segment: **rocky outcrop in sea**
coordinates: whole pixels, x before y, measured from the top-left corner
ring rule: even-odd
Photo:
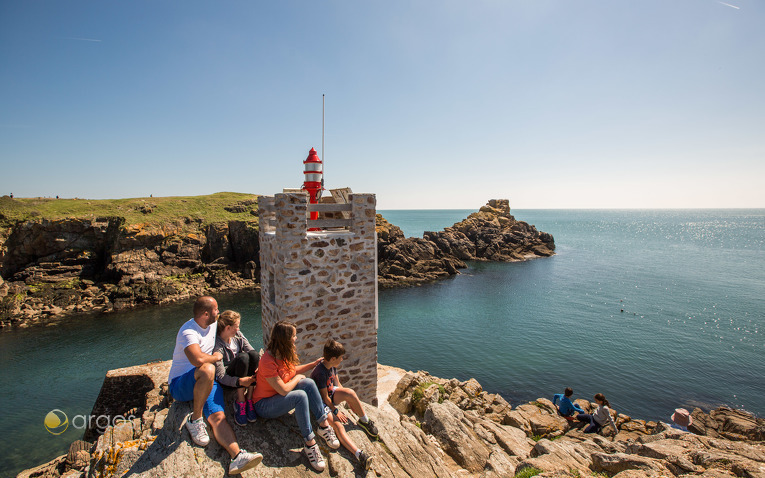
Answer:
[[[603,476],[623,478],[658,477],[765,477],[765,445],[762,441],[765,421],[740,411],[720,407],[708,414],[698,409],[693,411],[694,421],[704,426],[693,431],[711,433],[706,435],[676,430],[661,422],[649,422],[614,412],[618,433],[609,426],[600,434],[584,434],[579,427],[558,416],[551,402],[543,398],[513,407],[499,395],[486,392],[476,380],[441,379],[424,372],[412,372],[378,365],[378,408],[365,404],[365,411],[377,423],[381,438],[372,442],[356,425],[347,426],[348,433],[359,446],[373,456],[373,467],[366,472],[348,451],[321,448],[328,465],[324,473],[316,473],[301,452],[302,439],[293,416],[258,421],[241,428],[233,423],[229,409],[225,411],[242,447],[263,453],[263,463],[243,476],[286,477],[330,476],[427,477],[510,477],[514,476],[567,477]],[[189,403],[172,402],[165,380],[170,361],[109,371],[92,413],[136,417],[100,431],[72,444],[67,454],[17,475],[21,478],[43,478],[64,476],[71,478],[127,476],[134,477],[224,476],[230,457],[213,441],[205,448],[194,446],[183,424],[191,409]],[[589,412],[595,405],[579,399],[577,403]],[[346,411],[354,423],[357,417]],[[226,398],[228,408],[233,395]]]
[[[458,269],[467,267],[465,261],[499,261],[506,262],[523,261],[539,257],[547,257],[554,254],[555,247],[553,235],[538,231],[534,226],[515,219],[510,213],[509,200],[503,199],[490,201],[477,212],[471,214],[464,220],[439,232],[425,232],[422,238],[405,238],[399,227],[389,224],[381,215],[377,216],[379,285],[383,287],[393,287],[403,285],[414,285],[448,277],[459,273]]]
[[[147,223],[129,224],[121,217],[75,218],[60,220],[36,219],[18,223],[8,228],[0,228],[0,328],[32,325],[60,319],[73,314],[111,312],[143,305],[159,305],[203,295],[258,289],[260,276],[258,226],[255,200],[245,200],[225,208],[243,219],[210,224],[186,218],[158,224]],[[552,236],[513,218],[507,200],[492,200],[477,212],[441,232],[426,232],[423,238],[405,238],[401,230],[377,215],[379,284],[385,287],[420,284],[453,276],[471,260],[513,261],[552,255],[555,247]]]

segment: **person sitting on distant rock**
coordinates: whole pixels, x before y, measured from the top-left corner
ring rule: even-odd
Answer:
[[[204,295],[195,301],[193,309],[194,317],[185,323],[178,332],[168,381],[170,394],[176,401],[193,401],[192,412],[187,418],[186,425],[193,441],[200,446],[205,446],[210,442],[203,416],[207,418],[213,430],[215,439],[232,456],[228,474],[237,474],[257,466],[263,459],[261,453],[250,453],[240,448],[232,429],[226,420],[224,410],[223,392],[215,381],[215,368],[214,363],[222,359],[221,352],[213,353],[217,328],[218,305],[214,298]]]
[[[217,321],[217,335],[213,354],[220,353],[223,358],[215,363],[216,371],[215,378],[217,382],[226,387],[236,388],[236,399],[234,403],[234,419],[238,425],[243,426],[250,422],[255,422],[257,418],[252,397],[259,360],[259,354],[250,344],[240,330],[241,314],[231,310],[226,310],[219,315]]]
[[[567,387],[564,392],[564,394],[554,394],[552,402],[557,407],[559,415],[569,420],[573,420],[573,416],[575,412],[582,413],[586,412],[578,405],[572,402],[570,398],[573,394],[573,388]],[[560,405],[556,405],[558,401],[560,401]]]
[[[323,347],[323,361],[316,365],[311,375],[322,397],[324,403],[329,407],[336,418],[333,422],[335,430],[340,441],[362,464],[365,469],[369,469],[373,458],[358,447],[347,434],[343,425],[349,422],[348,417],[336,407],[345,401],[359,418],[358,424],[372,440],[378,437],[378,431],[372,420],[368,418],[358,397],[352,389],[341,386],[337,373],[337,368],[344,358],[345,350],[342,344],[335,340],[330,338]]]
[[[326,464],[320,450],[309,418],[312,413],[318,424],[318,433],[331,449],[339,448],[340,444],[333,430],[332,423],[333,419],[325,408],[318,390],[314,381],[306,378],[303,374],[314,368],[322,359],[321,357],[314,361],[306,364],[300,364],[295,344],[297,338],[295,325],[286,321],[280,321],[273,326],[266,351],[261,358],[257,374],[256,386],[253,398],[256,413],[263,418],[277,418],[293,410],[305,444],[303,451],[314,469],[321,471],[325,470]]]
[[[671,424],[672,427],[683,431],[688,431],[688,426],[690,426],[693,422],[690,412],[686,409],[682,408],[674,409],[674,412],[671,417],[673,424]]]
[[[590,424],[584,429],[584,433],[598,433],[609,421],[616,432],[619,432],[611,415],[609,407],[610,405],[608,401],[602,393],[597,393],[593,398],[598,406],[593,414],[580,413],[576,417],[578,421],[588,423]]]

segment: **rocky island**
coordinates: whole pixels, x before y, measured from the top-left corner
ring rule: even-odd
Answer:
[[[0,328],[25,326],[54,321],[75,314],[117,311],[142,305],[160,305],[201,295],[258,289],[260,272],[259,245],[258,196],[238,193],[219,193],[208,196],[108,200],[0,198]],[[381,287],[415,285],[456,275],[471,260],[516,261],[553,255],[555,250],[554,237],[512,217],[508,200],[491,200],[477,212],[441,232],[426,232],[423,238],[406,238],[399,228],[377,215],[378,257],[378,278]]]
[[[243,448],[263,453],[263,463],[243,476],[292,477],[322,476],[433,477],[581,477],[590,476],[626,478],[659,477],[710,478],[765,477],[765,421],[736,410],[721,407],[707,414],[697,408],[692,414],[694,421],[688,432],[673,429],[663,422],[651,422],[612,412],[618,431],[608,426],[598,434],[584,434],[580,427],[558,416],[552,403],[544,398],[514,407],[500,396],[486,392],[476,380],[441,379],[424,372],[414,372],[378,365],[378,407],[366,404],[365,409],[381,430],[379,440],[372,441],[354,424],[347,427],[352,439],[374,456],[374,466],[366,472],[347,451],[322,449],[329,467],[317,474],[300,452],[302,440],[295,420],[288,417],[270,420],[262,419],[243,428],[233,424],[231,409],[225,410]],[[229,461],[227,453],[213,441],[204,449],[193,445],[183,423],[190,411],[190,403],[174,402],[167,392],[168,361],[109,371],[93,409],[93,415],[134,417],[102,430],[88,429],[84,440],[73,442],[67,454],[17,475],[21,478],[44,478],[223,476]],[[575,402],[589,412],[595,405],[580,399]],[[226,405],[230,409],[233,396],[227,396]],[[348,410],[344,411],[354,420],[358,418]]]

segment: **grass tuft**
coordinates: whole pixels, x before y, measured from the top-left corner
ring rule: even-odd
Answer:
[[[257,223],[258,196],[251,194],[228,192],[222,192],[204,196],[172,197],[160,197],[94,200],[88,199],[14,198],[4,196],[0,198],[0,227],[9,227],[17,223],[39,218],[55,221],[67,219],[94,219],[113,217],[123,217],[127,224],[161,225],[181,219],[207,224],[237,220]]]
[[[533,467],[525,467],[519,472],[514,475],[514,478],[529,478],[537,475],[543,472],[541,471],[543,470]]]
[[[417,403],[424,398],[424,391],[436,383],[428,381],[422,383],[416,387],[412,394],[412,399],[413,403]],[[446,390],[442,385],[438,384],[439,393],[439,403],[443,403],[443,401],[446,395]]]

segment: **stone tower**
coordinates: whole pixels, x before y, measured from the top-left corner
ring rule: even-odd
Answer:
[[[297,350],[302,363],[314,360],[322,355],[323,345],[329,337],[340,341],[346,349],[346,358],[338,371],[343,385],[354,389],[362,401],[376,405],[377,385],[377,245],[375,228],[376,200],[374,194],[350,194],[348,204],[309,204],[306,192],[286,192],[270,197],[260,196],[259,203],[262,323],[264,344],[267,345],[273,325],[282,319],[297,324]],[[319,211],[319,220],[308,220],[312,211]],[[328,213],[340,219],[327,219]]]

